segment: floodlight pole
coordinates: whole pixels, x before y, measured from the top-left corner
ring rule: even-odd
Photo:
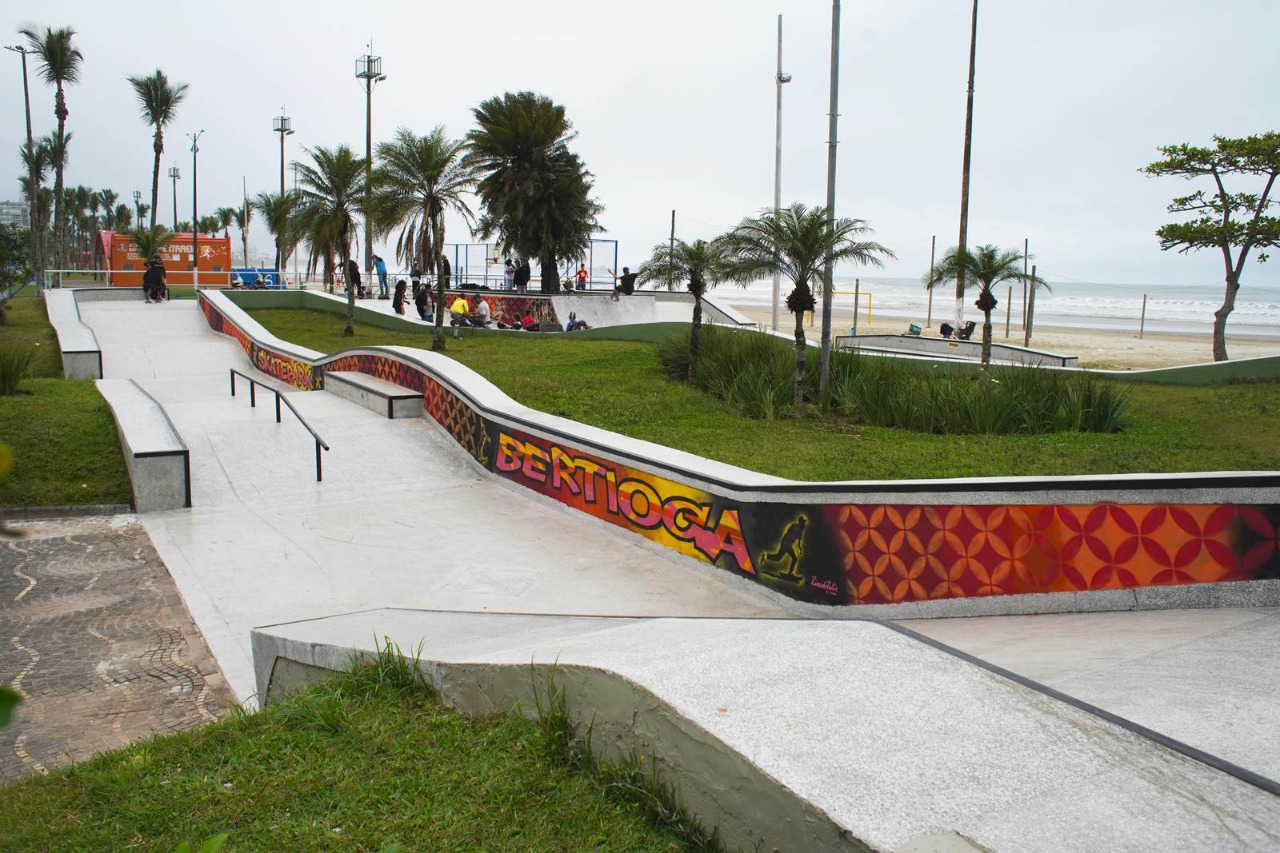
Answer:
[[[973,0],[972,13],[970,56],[969,60],[965,133],[963,152],[961,203],[959,233],[957,252],[960,262],[957,266],[955,312],[955,322],[957,330],[963,326],[963,316],[966,264],[970,173],[975,71],[976,61],[976,32],[978,13],[978,0]]]
[[[137,189],[133,193],[133,198],[135,205],[135,218],[137,222],[137,226],[136,227],[141,225],[141,216],[140,209],[141,191]]]
[[[832,19],[829,122],[827,190],[827,206],[828,228],[834,232],[835,218],[835,185],[837,156],[838,94],[840,29],[840,0],[833,0]],[[829,361],[827,357],[831,343],[831,338],[834,260],[833,247],[828,245],[824,267],[821,344],[823,356],[821,363],[819,384],[820,392],[826,393],[829,377]]]
[[[193,291],[197,293],[199,289],[198,280],[198,264],[199,260],[198,239],[198,224],[199,220],[198,209],[198,141],[204,130],[189,135],[192,141],[191,150],[193,157],[192,179],[193,183],[193,199],[192,234],[193,240],[192,251]]]
[[[369,43],[369,53],[356,60],[356,78],[364,80],[366,91],[366,177],[364,207],[365,227],[365,273],[367,281],[371,281],[373,264],[372,239],[372,230],[370,226],[372,154],[371,132],[372,112],[372,91],[376,83],[386,80],[386,76],[381,71],[381,57],[372,54],[372,42]]]
[[[176,234],[178,219],[176,185],[177,180],[181,177],[179,167],[175,164],[168,169],[167,175],[171,178],[173,189],[173,229]]]
[[[793,78],[782,71],[782,15],[778,14],[777,69],[775,79],[776,85],[775,166],[774,209],[775,217],[779,213],[781,202],[782,131],[782,86]],[[777,332],[779,328],[780,316],[780,274],[776,269],[773,274],[772,291],[772,331]]]
[[[280,197],[283,202],[285,194],[285,138],[294,133],[291,127],[291,120],[286,114],[283,105],[281,115],[273,119],[273,132],[280,134]],[[284,254],[283,240],[277,239],[277,245],[276,262],[277,278],[283,276],[285,259]],[[276,228],[283,230],[283,223],[279,223]],[[281,284],[277,280],[277,285]]]
[[[36,184],[35,161],[28,79],[27,54],[32,52],[29,48],[19,45],[5,46],[5,49],[21,54],[22,60],[26,129],[27,153],[29,158],[28,167],[29,216],[31,262],[32,272],[36,274],[43,290],[43,266],[41,257],[38,208],[38,188]]]

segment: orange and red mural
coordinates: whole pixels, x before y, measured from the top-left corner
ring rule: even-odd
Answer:
[[[881,604],[981,596],[1081,591],[1280,578],[1280,506],[1213,503],[970,504],[806,503],[801,493],[778,490],[774,499],[736,501],[646,470],[642,458],[624,463],[533,426],[523,430],[491,417],[442,384],[423,367],[383,353],[349,353],[315,366],[259,345],[202,298],[201,304],[211,327],[237,339],[258,368],[300,388],[322,388],[324,371],[359,371],[424,393],[424,413],[436,421],[486,470],[544,496],[684,554],[754,580],[798,600],[835,605]]]

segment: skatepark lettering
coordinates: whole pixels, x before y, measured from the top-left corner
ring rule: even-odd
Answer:
[[[622,517],[632,526],[647,530],[663,530],[676,539],[690,543],[713,564],[724,552],[732,555],[741,570],[754,574],[754,568],[743,537],[738,510],[727,508],[715,516],[712,504],[698,502],[683,496],[663,497],[649,481],[632,476],[620,478],[618,472],[608,465],[553,445],[548,450],[501,432],[495,466],[498,472],[518,475],[545,488],[547,493],[564,495],[570,503],[603,508],[609,515]]]
[[[819,590],[831,595],[838,595],[838,586],[834,581],[828,580],[820,579],[815,576],[810,576],[809,581],[809,585],[811,589]]]
[[[289,359],[256,346],[251,358],[258,369],[291,385],[306,390],[315,390],[315,384],[312,366],[294,359]]]

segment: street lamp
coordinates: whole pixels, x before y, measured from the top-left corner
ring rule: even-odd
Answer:
[[[193,159],[192,179],[193,183],[193,201],[192,230],[193,241],[192,250],[193,290],[198,294],[198,264],[199,260],[198,239],[198,224],[199,220],[198,211],[198,141],[204,130],[188,135],[192,141],[191,148]]]
[[[140,202],[142,194],[137,188],[133,193],[133,199],[135,203],[135,209],[136,227],[140,227],[142,216],[140,210]]]
[[[366,280],[370,280],[372,275],[372,232],[369,226],[369,211],[371,204],[371,176],[372,166],[371,121],[372,115],[371,96],[374,85],[388,78],[381,71],[381,57],[372,55],[372,42],[369,43],[369,53],[357,59],[355,67],[355,78],[364,80],[366,91],[366,175],[365,198],[365,268]]]
[[[284,114],[284,109],[282,105],[282,114],[273,119],[273,132],[280,133],[280,194],[283,198],[285,192],[285,137],[294,133],[291,127],[291,118]]]
[[[774,213],[776,217],[780,209],[781,197],[782,133],[782,86],[792,80],[791,75],[782,71],[782,14],[778,16],[778,36],[776,86],[776,125]],[[780,273],[774,270],[772,287],[772,331],[777,332],[779,328],[780,308]]]
[[[178,227],[178,222],[176,186],[177,180],[181,177],[179,169],[176,164],[169,168],[167,174],[171,179],[173,187],[173,220],[174,224],[173,229],[176,234]]]
[[[40,245],[38,206],[38,188],[36,184],[35,161],[28,82],[27,54],[33,52],[29,48],[19,45],[11,45],[4,48],[20,54],[22,58],[24,97],[26,112],[26,131],[28,166],[29,222],[31,245],[31,269],[43,281]]]

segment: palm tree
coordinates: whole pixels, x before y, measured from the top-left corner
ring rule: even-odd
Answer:
[[[53,161],[55,173],[53,196],[55,206],[53,252],[55,263],[65,267],[65,220],[62,208],[66,144],[66,120],[69,115],[64,90],[66,85],[78,82],[83,57],[72,41],[76,31],[71,28],[66,27],[58,29],[46,28],[43,34],[34,28],[23,28],[18,32],[26,38],[31,49],[39,58],[39,72],[45,82],[55,86],[55,114],[57,122],[55,155]]]
[[[991,313],[998,304],[993,291],[1000,283],[1015,281],[1026,282],[1033,287],[1050,289],[1047,283],[1040,277],[1022,271],[1023,255],[1016,250],[1002,250],[988,243],[970,251],[952,246],[922,280],[927,289],[931,289],[945,282],[977,282],[981,290],[975,304],[984,314],[981,363],[984,370],[990,365],[992,337]]]
[[[401,229],[396,245],[396,257],[406,267],[417,267],[428,273],[434,272],[443,250],[445,233],[444,214],[450,210],[460,214],[468,227],[475,227],[474,215],[462,196],[476,186],[474,170],[462,159],[463,142],[448,140],[443,126],[438,126],[422,138],[405,128],[399,129],[393,142],[379,143],[376,150],[378,165],[372,175],[371,215],[376,227],[386,235],[400,225]],[[444,350],[443,311],[437,310],[433,344],[433,350]],[[444,277],[437,277],[439,305],[444,301]]]
[[[216,209],[215,214],[219,220],[219,228],[224,231],[224,237],[229,239],[230,235],[229,233],[231,225],[235,222],[236,208],[228,207],[221,207]]]
[[[686,281],[688,291],[695,297],[690,334],[690,374],[698,355],[702,317],[702,300],[707,290],[730,278],[725,247],[722,237],[710,242],[700,239],[690,243],[680,240],[655,245],[650,258],[640,268],[637,279],[639,283]]]
[[[38,281],[43,281],[45,236],[44,232],[49,212],[41,209],[43,184],[51,167],[51,153],[47,138],[41,137],[29,145],[24,142],[21,149],[22,160],[27,169],[27,176],[20,178],[20,184],[23,196],[33,210],[35,218],[31,225],[34,237],[35,253],[33,273]]]
[[[787,309],[796,316],[795,343],[794,402],[798,405],[803,401],[806,341],[803,326],[803,315],[815,308],[815,300],[809,283],[819,276],[829,252],[833,263],[846,261],[877,266],[883,266],[882,258],[895,258],[893,252],[877,243],[858,239],[872,231],[862,219],[842,218],[830,223],[826,207],[809,208],[797,202],[778,210],[766,209],[755,219],[746,219],[723,238],[729,259],[726,276],[741,282],[748,282],[777,272],[791,280],[794,286],[787,300]]]
[[[246,198],[243,202],[242,206],[234,211],[233,216],[234,223],[241,233],[244,258],[244,267],[249,267],[247,233],[252,219],[253,207],[252,203]]]
[[[200,234],[216,237],[221,227],[221,222],[218,216],[214,214],[211,214],[200,217],[198,227]]]
[[[162,250],[173,238],[174,234],[162,224],[148,227],[140,225],[128,232],[131,239],[140,257],[144,259],[150,259],[152,255]]]
[[[103,211],[102,228],[109,231],[114,231],[116,227],[115,216],[115,208],[118,195],[115,191],[108,189],[103,189],[98,192],[100,205]]]
[[[172,84],[161,70],[157,69],[152,75],[145,77],[128,77],[138,99],[142,119],[154,128],[153,143],[154,153],[150,224],[154,227],[158,198],[158,183],[160,175],[160,162],[164,147],[163,128],[175,119],[178,107],[184,99],[188,88],[187,84]]]
[[[298,195],[287,190],[283,195],[278,193],[259,193],[254,202],[254,206],[263,213],[267,228],[274,238],[276,251],[275,265],[278,275],[283,275],[286,257],[296,246],[299,242],[294,225],[295,214],[298,207]]]
[[[479,222],[479,232],[484,238],[496,237],[504,252],[540,260],[542,293],[556,293],[559,288],[557,257],[581,257],[588,248],[592,232],[600,229],[597,218],[604,208],[590,197],[592,178],[579,157],[566,147],[574,137],[563,107],[533,92],[509,93],[485,101],[473,111],[479,127],[468,133],[466,165],[482,176],[476,187],[485,211]]]
[[[133,208],[124,202],[116,206],[114,212],[114,218],[115,230],[120,231],[125,231],[130,229],[132,225],[133,215]]]
[[[175,224],[175,233],[192,233],[194,230],[192,224],[189,220],[182,220]]]
[[[318,255],[324,255],[327,280],[332,273],[332,255],[337,250],[345,274],[350,256],[351,241],[357,229],[356,217],[363,214],[363,201],[366,185],[365,158],[356,156],[348,146],[341,145],[334,149],[319,147],[309,151],[313,162],[297,164],[301,208],[298,221],[299,233],[305,235],[311,247],[312,258],[309,266],[313,266]],[[348,302],[344,337],[354,336],[355,288],[348,283]]]

